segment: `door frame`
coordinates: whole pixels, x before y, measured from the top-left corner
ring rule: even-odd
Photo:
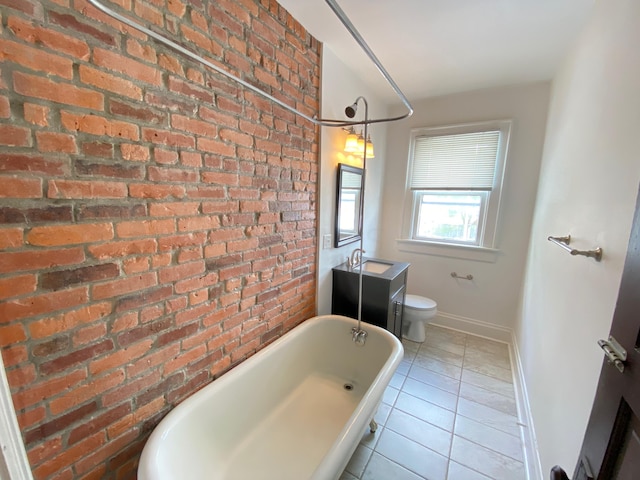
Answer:
[[[17,420],[10,390],[5,371],[2,355],[0,353],[0,477],[4,479],[7,475],[9,480],[33,480],[31,470]]]

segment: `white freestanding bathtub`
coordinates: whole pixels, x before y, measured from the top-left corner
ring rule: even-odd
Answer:
[[[152,433],[142,452],[138,472],[138,480],[257,480],[262,479],[285,480],[333,480],[340,476],[377,409],[384,391],[403,356],[403,348],[398,339],[389,332],[364,322],[361,327],[368,333],[365,345],[359,346],[352,341],[351,328],[357,324],[355,320],[340,316],[328,315],[309,319],[181,403],[164,418]]]

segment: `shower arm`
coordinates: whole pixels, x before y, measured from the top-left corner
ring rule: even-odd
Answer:
[[[413,109],[408,100],[375,55],[343,11],[334,0],[325,0],[333,11],[390,85],[408,110],[404,115],[375,119],[360,121],[347,121],[336,119],[325,119],[312,117],[304,113],[220,67],[208,60],[175,42],[124,16],[101,3],[97,0],[88,0],[90,4],[109,16],[153,38],[159,42],[173,49],[199,63],[225,76],[246,88],[264,97],[291,112],[319,126],[340,127],[397,121],[413,115]]]

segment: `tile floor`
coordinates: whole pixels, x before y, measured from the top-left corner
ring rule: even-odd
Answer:
[[[382,403],[375,418],[379,425],[377,432],[371,435],[368,428],[340,480],[522,480],[526,478],[517,414],[509,351],[506,344],[436,326],[428,325],[427,340],[422,344],[404,341],[405,356],[385,393]]]

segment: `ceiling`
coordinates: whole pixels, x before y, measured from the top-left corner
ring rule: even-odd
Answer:
[[[595,0],[338,0],[341,7],[410,101],[428,97],[483,88],[551,79],[579,33]],[[278,0],[299,22],[366,82],[388,104],[398,103],[398,97],[323,0]]]

